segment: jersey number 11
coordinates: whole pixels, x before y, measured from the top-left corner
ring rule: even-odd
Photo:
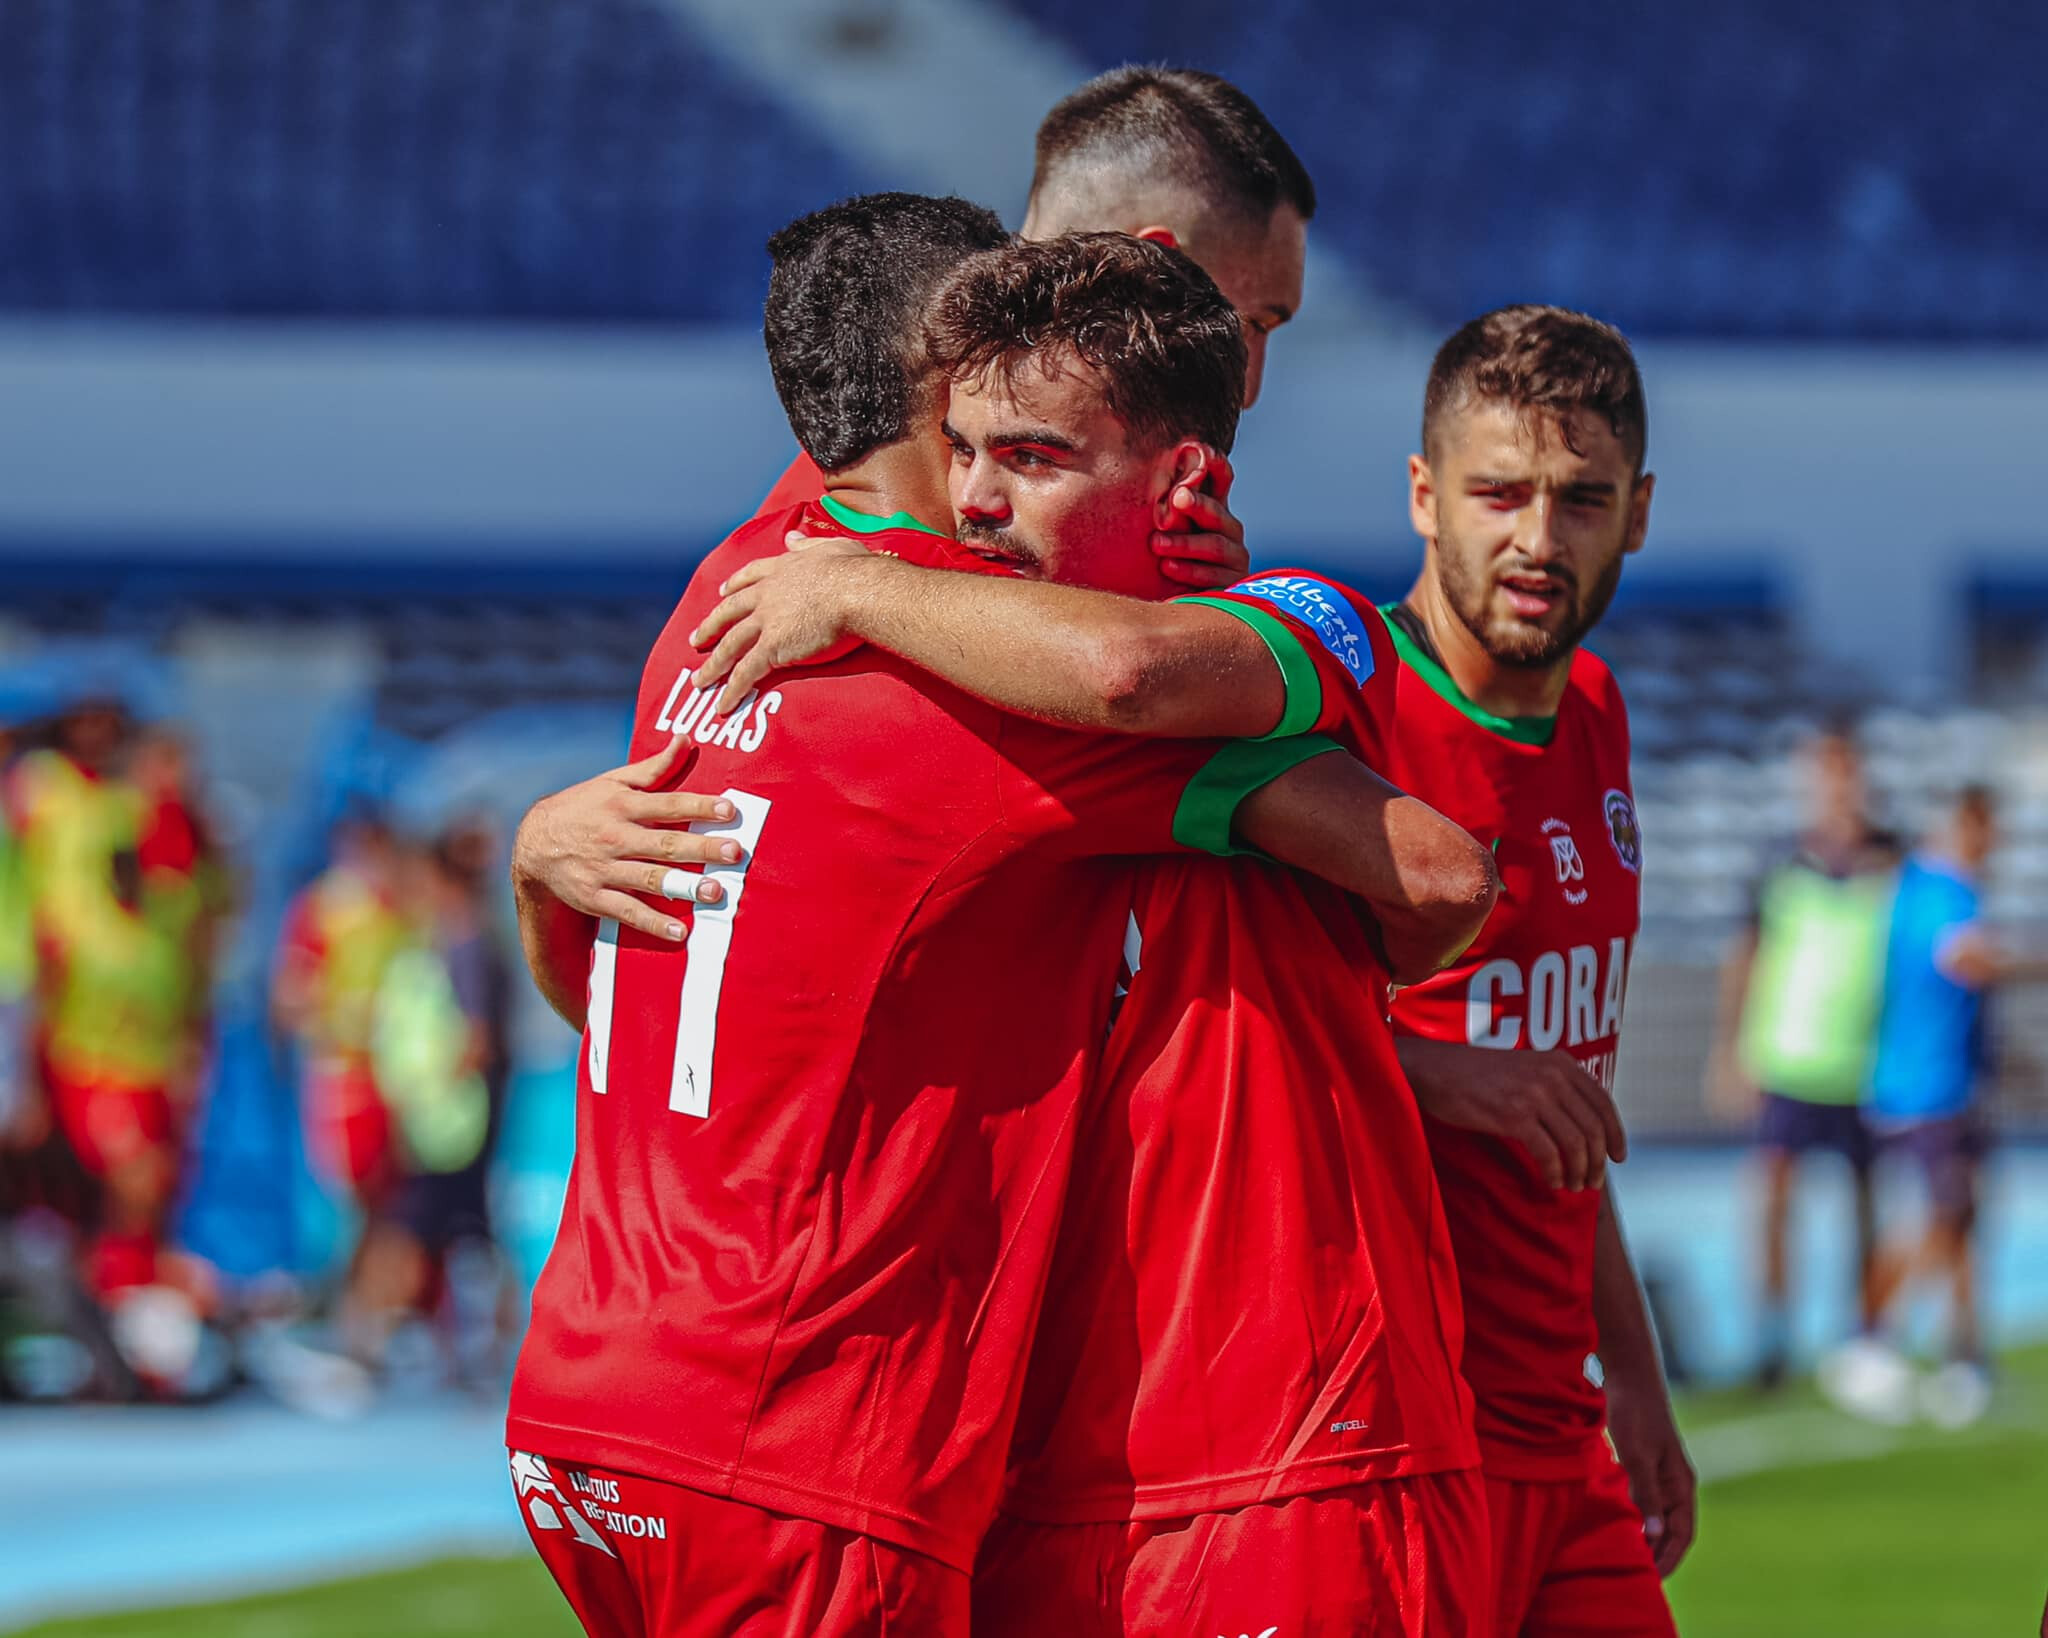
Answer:
[[[738,863],[706,865],[703,873],[721,882],[725,896],[716,904],[696,904],[684,963],[668,1102],[669,1109],[703,1119],[709,1113],[718,1008],[745,879],[772,803],[768,798],[730,788],[720,794],[734,805],[735,817],[724,821],[700,821],[689,826],[694,833],[729,836],[741,845],[744,855]],[[607,1093],[619,927],[616,921],[602,920],[593,951],[589,990],[588,1025],[590,1075],[594,1092]]]

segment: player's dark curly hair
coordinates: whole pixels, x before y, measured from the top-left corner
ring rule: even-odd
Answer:
[[[837,471],[910,434],[927,366],[919,350],[923,314],[935,288],[964,258],[1007,242],[1008,236],[995,214],[960,198],[885,192],[853,198],[799,218],[770,237],[767,248],[773,264],[764,317],[764,337],[775,386],[798,442],[822,470]]]
[[[1137,444],[1156,448],[1189,436],[1227,452],[1234,441],[1248,360],[1239,317],[1206,274],[1182,252],[1118,233],[1073,233],[1042,242],[1016,241],[968,260],[946,279],[933,300],[926,344],[931,364],[957,381],[1007,377],[1032,364],[1050,376],[1075,357],[1101,374],[1108,405]]]
[[[1604,418],[1641,473],[1647,450],[1647,404],[1642,380],[1629,344],[1618,329],[1585,314],[1554,306],[1523,304],[1498,309],[1471,320],[1452,335],[1436,353],[1426,389],[1422,428],[1423,450],[1434,457],[1434,437],[1443,416],[1472,399],[1492,400],[1520,408],[1590,411]]]
[[[1098,166],[1129,174],[1162,173],[1193,187],[1212,204],[1262,222],[1284,201],[1307,219],[1314,217],[1317,202],[1314,185],[1304,164],[1255,102],[1227,79],[1198,70],[1160,65],[1125,65],[1097,76],[1067,96],[1046,115],[1037,134],[1033,195],[1057,183],[1068,172]]]

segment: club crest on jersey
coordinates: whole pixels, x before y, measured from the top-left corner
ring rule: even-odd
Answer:
[[[1585,876],[1584,862],[1567,822],[1552,817],[1545,820],[1540,828],[1550,848],[1558,882],[1567,903],[1578,905],[1587,902],[1589,890],[1574,883],[1583,883]]]
[[[1632,873],[1640,873],[1642,850],[1640,827],[1631,797],[1627,792],[1617,789],[1609,789],[1604,796],[1604,810],[1610,840],[1621,863]]]
[[[1372,676],[1375,666],[1370,638],[1358,612],[1343,594],[1327,583],[1305,575],[1270,575],[1244,581],[1228,589],[1232,595],[1264,600],[1306,626],[1345,667],[1355,683],[1361,686]]]

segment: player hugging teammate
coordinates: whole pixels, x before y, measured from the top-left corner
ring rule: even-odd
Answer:
[[[1180,70],[1118,70],[1048,116],[1024,241],[964,202],[880,194],[815,213],[776,236],[766,330],[772,372],[806,459],[695,575],[643,676],[631,764],[536,806],[514,858],[527,953],[545,993],[584,1033],[577,1156],[561,1234],[540,1283],[507,1428],[520,1507],[540,1552],[591,1634],[1669,1633],[1660,1581],[1690,1541],[1692,1484],[1603,1172],[1624,1146],[1609,1091],[1641,870],[1619,692],[1580,644],[1648,525],[1644,395],[1625,342],[1605,325],[1553,309],[1509,309],[1466,326],[1438,355],[1410,478],[1426,562],[1410,599],[1387,612],[1322,576],[1244,570],[1227,454],[1272,329],[1296,307],[1312,187],[1280,135],[1234,87]]]

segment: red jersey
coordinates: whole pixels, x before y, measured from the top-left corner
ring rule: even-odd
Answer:
[[[1367,918],[1347,894],[1273,865],[1155,860],[1139,868],[1126,936],[1130,984],[1094,1094],[1029,1381],[1004,1511],[1047,1523],[1182,1517],[1385,1478],[1476,1466],[1470,1398],[1458,1376],[1460,1314],[1453,1255],[1415,1099],[1399,1067],[1386,1014],[1388,975]],[[1255,578],[1208,602],[1234,610],[1327,679],[1337,733],[1366,762],[1384,764],[1395,696],[1393,652],[1380,614],[1365,600],[1311,575]]]
[[[1453,967],[1396,995],[1392,1013],[1397,1032],[1501,1050],[1566,1049],[1611,1090],[1630,954],[1639,923],[1641,845],[1630,788],[1628,723],[1619,690],[1603,662],[1581,649],[1555,720],[1494,718],[1468,703],[1439,664],[1396,625],[1400,667],[1398,733],[1389,777],[1494,847],[1503,891],[1479,939]],[[1584,1369],[1598,1342],[1591,1295],[1600,1194],[1549,1188],[1521,1145],[1428,1121],[1430,1144],[1453,1232],[1465,1305],[1465,1375],[1475,1393],[1485,1469],[1502,1478],[1550,1479],[1584,1474],[1600,1451],[1605,1402]]]
[[[785,530],[847,535],[925,565],[984,569],[943,536],[862,517],[829,500],[747,523],[702,564],[646,664],[631,756],[687,732],[698,749],[688,788],[729,797],[746,862],[721,868],[723,905],[674,908],[692,927],[679,946],[604,924],[592,959],[589,1024],[579,1067],[578,1142],[560,1233],[539,1282],[512,1393],[507,1442],[567,1462],[613,1468],[883,1538],[966,1570],[994,1507],[1071,1161],[1080,1092],[1105,1033],[1128,873],[1100,856],[1227,847],[1236,799],[1303,754],[1294,745],[1236,747],[1215,767],[1215,744],[1080,734],[1005,715],[872,647],[780,677],[721,718],[688,678],[701,659],[687,638],[743,563],[782,550]]]
[[[824,493],[826,482],[824,475],[809,455],[799,450],[786,470],[776,481],[758,509],[757,516],[765,516],[814,502]]]

